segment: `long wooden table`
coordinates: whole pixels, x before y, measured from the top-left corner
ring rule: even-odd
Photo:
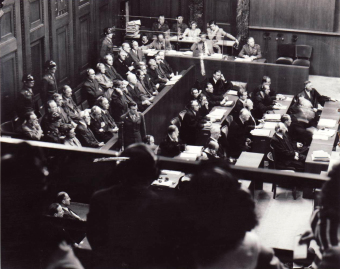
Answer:
[[[178,115],[178,112],[183,110],[187,104],[190,99],[190,88],[194,85],[195,79],[195,66],[188,66],[185,71],[181,73],[183,77],[175,84],[170,86],[166,86],[155,98],[153,104],[144,111],[143,114],[145,118],[146,128],[147,134],[153,135],[155,139],[155,143],[159,144],[165,136],[167,132],[167,128],[170,124],[171,120]],[[173,67],[174,70],[183,70],[184,68],[176,66],[178,67]]]
[[[208,77],[212,77],[214,70],[221,70],[227,80],[247,82],[247,90],[251,91],[257,87],[261,82],[262,77],[265,75],[271,77],[272,83],[271,87],[278,92],[284,94],[292,94],[294,95],[304,87],[304,81],[308,80],[309,74],[309,68],[300,66],[284,65],[266,63],[256,62],[241,62],[235,61],[233,57],[228,57],[228,60],[205,57],[204,60],[206,75],[202,77],[200,65],[200,59],[195,57],[184,55],[171,55],[167,54],[166,57],[167,62],[176,70],[189,68],[192,64],[196,66],[196,78],[201,81]]]

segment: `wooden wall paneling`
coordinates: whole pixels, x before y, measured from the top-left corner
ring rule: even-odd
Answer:
[[[22,31],[20,1],[8,0],[4,2],[4,6],[2,9],[4,13],[0,20],[0,63],[1,75],[0,79],[1,95],[1,122],[11,120],[15,114],[14,112],[15,106],[14,106],[17,93],[20,90],[21,84],[20,82],[23,74],[22,42]]]
[[[74,30],[72,8],[73,8],[72,1],[68,0],[55,0],[53,1],[49,1],[50,23],[50,33],[52,37],[52,43],[51,50],[52,48],[51,59],[57,63],[58,68],[56,73],[56,77],[58,84],[59,88],[66,84],[72,84],[74,77],[74,52],[73,39],[74,41],[73,30]]]
[[[277,42],[275,39],[278,33],[283,34],[285,39],[283,43],[292,43],[292,37],[295,33],[298,36],[297,45],[309,45],[313,47],[313,53],[312,51],[311,61],[310,74],[315,75],[329,76],[340,77],[340,45],[339,47],[340,40],[340,36],[329,35],[309,33],[304,33],[285,31],[265,30],[259,29],[260,30],[250,29],[249,35],[254,37],[256,43],[260,45],[263,50],[265,44],[263,38],[263,32],[270,32],[271,36],[271,39],[268,43],[268,54],[264,56],[269,63],[275,63],[277,56]]]
[[[32,74],[35,79],[35,85],[33,89],[34,94],[40,94],[41,84],[41,79],[44,73],[44,61],[45,63],[44,54],[45,56],[44,47],[44,42],[45,38],[41,38],[31,43],[30,49],[31,61],[31,69],[30,73]]]

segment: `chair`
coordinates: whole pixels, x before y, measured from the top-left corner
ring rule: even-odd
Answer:
[[[271,144],[270,143],[271,152],[268,152],[267,157],[269,160],[273,162],[274,169],[278,169],[275,160],[275,150]],[[277,188],[277,184],[275,183],[272,184],[273,199],[277,198],[276,197]],[[295,172],[294,168],[292,167],[286,167],[280,171],[284,171]],[[296,186],[293,186],[292,189],[293,195],[293,199],[296,200]]]
[[[312,52],[312,47],[308,45],[296,45],[296,60],[294,60],[293,65],[303,66],[310,67],[310,59]]]
[[[74,98],[75,102],[77,105],[81,104],[83,97],[82,93],[82,89],[80,87],[80,89],[74,92]]]
[[[295,44],[279,44],[278,47],[278,59],[276,60],[276,64],[291,65],[293,64],[293,60],[295,55]]]
[[[10,134],[14,133],[14,128],[13,123],[12,121],[8,121],[1,124],[1,135],[5,134],[6,135],[12,135]]]
[[[178,130],[181,126],[181,121],[179,117],[176,117],[174,118],[170,121],[171,125],[174,125],[178,127]]]
[[[86,100],[81,104],[82,110],[88,109],[86,108],[89,108],[89,105],[87,100]]]
[[[184,110],[180,112],[179,115],[180,120],[183,121],[185,115],[187,111],[188,110]]]

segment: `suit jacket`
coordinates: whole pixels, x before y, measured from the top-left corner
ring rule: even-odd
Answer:
[[[105,64],[106,73],[105,71],[105,73],[112,81],[117,80],[124,80],[122,76],[118,73],[114,67],[107,64]]]
[[[151,83],[154,84],[148,79],[150,79],[149,75],[147,79],[145,79],[145,76],[143,80],[138,80],[138,82],[140,85],[140,86],[143,90],[145,92],[150,96],[152,96],[154,91],[157,91],[157,89],[155,89],[154,85],[151,85]]]
[[[44,103],[49,100],[53,98],[52,97],[54,93],[58,93],[58,89],[57,82],[55,76],[48,73],[46,73],[43,77],[41,83],[42,83],[41,96],[41,97],[44,102]]]
[[[189,109],[184,116],[180,131],[180,135],[182,140],[187,144],[191,145],[195,145],[196,141],[197,134],[199,130],[200,124],[200,120],[201,120],[199,112],[195,112],[190,109]]]
[[[247,125],[246,123],[242,123],[242,122],[239,117],[236,117],[231,123],[229,129],[227,139],[229,147],[229,152],[231,157],[238,158],[240,155],[242,151],[247,151],[248,149],[245,144],[246,140],[249,136]]]
[[[120,132],[120,134],[123,134],[123,139],[125,148],[134,143],[137,143],[142,142],[146,134],[146,130],[144,117],[142,113],[138,111],[138,113],[135,120],[133,120],[128,112],[121,116],[121,121],[123,124],[123,132]]]
[[[314,108],[317,108],[319,103],[322,106],[324,106],[325,101],[329,101],[330,99],[329,97],[320,95],[316,89],[315,91],[314,87],[310,92],[310,98],[308,95],[305,90],[304,90],[297,94],[295,98],[294,97],[295,101],[297,101],[299,97],[303,97],[311,102]]]
[[[62,143],[62,140],[60,138],[61,134],[58,128],[56,128],[50,125],[48,125],[46,129],[46,132],[44,132],[44,141],[54,143]]]
[[[219,145],[219,150],[217,152],[218,157],[221,158],[225,158],[227,157],[227,153],[225,148],[224,147],[221,143],[220,138],[217,142]],[[207,148],[208,150],[209,143],[212,141],[216,142],[216,140],[215,140],[210,137],[209,138],[206,142],[204,146],[205,151]]]
[[[259,85],[258,87],[254,89],[252,93],[252,98],[253,96],[252,101],[254,102],[255,99],[257,94],[258,94],[258,92],[264,89],[262,85]],[[274,89],[270,87],[270,91],[269,94],[272,100],[276,100],[276,94],[277,94],[275,90],[276,89]]]
[[[215,106],[219,106],[221,101],[224,99],[223,95],[217,95],[214,93],[207,92],[204,88],[202,91],[202,95],[203,94],[206,96],[209,103],[209,105],[211,108]]]
[[[121,118],[122,115],[128,112],[128,101],[125,97],[124,95],[120,95],[115,92],[112,94],[112,98],[110,106],[111,108],[111,114],[115,122],[120,122]]]
[[[254,48],[252,48],[247,44],[245,44],[242,48],[242,49],[239,54],[239,57],[244,57],[245,55],[252,56],[256,56],[256,59],[262,58],[262,55],[260,45],[256,44],[255,43]]]
[[[127,62],[123,61],[122,61],[118,58],[114,61],[113,66],[116,70],[121,76],[122,77],[126,80],[127,78],[127,72],[129,72],[129,66]]]
[[[244,104],[239,98],[236,102],[234,107],[232,111],[231,110],[231,114],[234,116],[232,117],[239,117],[239,115],[240,111],[244,108]]]
[[[263,90],[257,93],[257,94],[254,101],[254,117],[258,119],[261,119],[266,112],[266,111],[271,110],[272,110],[274,104],[272,99],[271,99],[269,95],[264,94]]]
[[[212,84],[214,89],[214,94],[217,95],[224,95],[228,90],[232,89],[233,85],[231,81],[227,81],[227,79],[224,83],[221,79],[215,82],[216,81],[212,78],[209,78],[207,82],[206,81],[205,86],[208,82]]]
[[[133,89],[131,85],[129,85],[128,84],[127,89],[130,95],[133,99],[134,102],[137,103],[138,107],[140,111],[144,111],[147,107],[147,106],[142,104],[142,103],[145,99],[145,97],[139,90],[137,86],[136,85]]]
[[[95,103],[98,97],[104,95],[104,91],[101,88],[97,80],[95,79],[92,81],[88,79],[87,79],[84,84],[83,87],[87,94],[87,99],[90,107],[92,107]]]
[[[16,107],[17,113],[19,117],[24,118],[25,114],[29,112],[33,112],[34,111],[34,107],[33,92],[30,90],[23,88],[19,93],[16,102]]]
[[[172,27],[172,32],[177,33],[178,33],[178,30],[180,30],[180,33],[183,34],[184,32],[188,27],[189,26],[185,23],[182,23],[180,24],[177,22],[173,24]]]
[[[81,111],[77,106],[72,97],[68,98],[66,98],[63,94],[63,100],[64,100],[63,104],[63,108],[64,110],[72,120],[80,120],[80,114],[79,114]]]
[[[293,161],[294,163],[295,152],[294,147],[290,140],[284,135],[283,134],[283,138],[280,137],[275,133],[270,143],[273,148],[274,148],[275,152],[275,159],[276,163],[282,166],[289,166]]]
[[[163,40],[163,42],[159,42],[158,40],[154,40],[152,43],[146,46],[148,49],[152,49],[161,50],[167,49],[170,50],[172,49],[171,45],[169,41]]]
[[[26,121],[22,124],[22,128],[24,135],[25,139],[36,140],[40,140],[42,136],[43,132],[40,125],[39,126],[39,127],[32,126],[28,125]]]
[[[165,84],[166,82],[166,78],[160,78],[158,73],[156,69],[154,70],[153,70],[150,68],[148,68],[147,71],[149,76],[151,80],[155,85],[159,83],[160,84]]]
[[[170,75],[171,74],[175,72],[173,70],[166,60],[162,60],[160,63],[160,65],[165,72]]]
[[[64,143],[64,145],[72,146],[77,147],[82,147],[82,146],[79,140],[75,137],[71,139],[65,138]]]
[[[95,137],[93,133],[89,127],[84,125],[81,123],[79,123],[76,128],[75,133],[76,131],[76,136],[80,142],[81,142],[82,146],[87,147],[97,148],[99,144],[98,140]]]
[[[233,38],[229,33],[225,32],[222,28],[218,28],[218,31],[217,29],[216,33],[209,28],[207,30],[208,38],[211,40],[222,40],[224,36],[226,36],[231,39],[233,39]]]
[[[133,60],[138,64],[140,62],[146,62],[145,56],[143,52],[139,47],[136,52],[132,49],[131,48],[130,54]]]
[[[161,24],[158,22],[154,22],[152,26],[152,31],[157,33],[155,33],[157,36],[158,32],[163,32],[163,33],[167,31],[168,29],[169,31],[169,27],[167,23],[165,21],[163,25],[159,25]]]
[[[100,50],[100,57],[103,58],[104,58],[105,55],[109,54],[113,54],[113,46],[112,39],[108,37],[105,37],[102,41],[101,47]]]
[[[220,47],[217,44],[210,40],[206,40],[205,43],[205,47],[208,51],[208,55],[214,54],[215,53],[214,48],[217,50],[217,53],[220,53],[221,51]],[[200,56],[198,55],[206,52],[203,49],[203,42],[197,42],[199,43],[194,43],[191,47],[192,52],[193,50],[194,56]]]
[[[167,157],[174,157],[178,155],[185,150],[185,144],[183,144],[179,141],[174,141],[167,135],[164,140],[160,143],[159,147],[160,151],[160,155]]]
[[[112,132],[109,131],[110,127],[109,124],[107,124],[102,115],[98,118],[95,118],[91,116],[91,123],[90,127],[95,136],[98,140],[103,142],[105,143],[109,141],[113,136]],[[102,132],[99,130],[103,129],[103,131]]]
[[[71,219],[76,220],[80,220],[80,217],[72,210],[70,208],[66,208],[62,206],[63,212],[64,210],[64,214],[63,218]]]

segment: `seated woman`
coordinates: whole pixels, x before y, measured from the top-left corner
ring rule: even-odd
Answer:
[[[186,29],[183,34],[182,37],[198,38],[201,32],[202,31],[198,28],[197,27],[197,23],[194,21],[193,20],[190,24],[191,29],[189,28]]]

